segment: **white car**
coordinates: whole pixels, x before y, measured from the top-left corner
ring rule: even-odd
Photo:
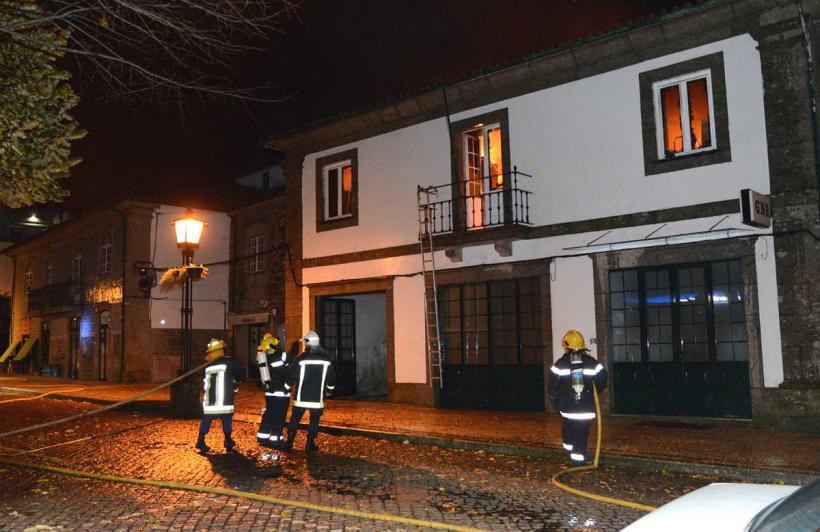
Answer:
[[[778,485],[731,483],[714,483],[691,492],[662,506],[625,528],[624,532],[670,532],[681,531],[712,532],[775,532],[815,532],[820,529],[820,478],[802,487]]]

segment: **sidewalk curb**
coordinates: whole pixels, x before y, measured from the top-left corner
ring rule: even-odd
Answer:
[[[807,473],[778,471],[774,470],[704,463],[645,457],[636,455],[623,455],[602,453],[600,460],[602,465],[624,466],[697,475],[720,477],[728,479],[752,481],[759,483],[776,483],[802,485],[815,480],[818,476]],[[432,436],[376,430],[337,425],[321,424],[319,431],[326,434],[338,436],[356,436],[368,438],[437,446],[445,448],[539,458],[564,458],[564,451],[558,448],[538,447],[473,440]],[[59,394],[53,394],[49,398],[84,402],[103,405],[110,404],[116,401]],[[148,411],[169,413],[166,409],[146,405]],[[256,417],[256,414],[236,412],[243,417]],[[307,424],[301,422],[300,429],[307,429]],[[246,419],[241,421],[256,422]]]
[[[760,483],[779,483],[799,485],[806,484],[818,477],[807,473],[788,472],[723,465],[660,459],[629,455],[616,455],[602,454],[600,461],[602,465],[625,466],[707,476],[714,476],[738,480],[749,480]],[[345,435],[404,442],[414,444],[433,445],[453,449],[460,449],[510,455],[543,458],[565,458],[564,450],[556,448],[537,447],[441,437],[417,435],[333,425],[321,425],[319,431],[331,435]],[[300,424],[300,428],[307,428],[307,424]]]

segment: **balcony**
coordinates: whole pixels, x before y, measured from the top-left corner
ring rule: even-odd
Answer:
[[[66,307],[78,306],[84,303],[85,290],[83,284],[78,284],[72,281],[68,281],[39,288],[30,290],[28,302],[29,311],[46,311]]]
[[[521,186],[524,179],[532,179],[531,175],[521,172],[514,168],[512,172],[441,185],[418,188],[419,237],[443,235],[447,234],[466,236],[470,233],[497,227],[526,227],[532,225],[530,215],[532,193]]]

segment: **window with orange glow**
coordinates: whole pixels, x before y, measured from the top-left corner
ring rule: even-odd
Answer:
[[[661,149],[660,158],[668,158],[701,151],[714,149],[714,128],[711,95],[711,78],[709,72],[703,72],[655,84],[659,141]]]
[[[325,220],[330,220],[348,217],[352,215],[353,182],[353,170],[350,160],[342,163],[329,166],[324,168],[325,180]]]
[[[482,194],[485,189],[495,190],[503,188],[504,182],[503,139],[501,126],[497,124],[485,126],[481,124],[477,128],[464,133],[465,164],[464,168],[467,196],[474,196]]]

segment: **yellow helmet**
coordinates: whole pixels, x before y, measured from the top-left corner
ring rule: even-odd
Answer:
[[[206,349],[206,355],[205,357],[206,361],[211,361],[216,359],[223,355],[226,345],[224,341],[220,339],[212,338],[208,343]]]
[[[259,345],[257,349],[259,351],[265,351],[272,350],[279,345],[279,340],[270,333],[265,333],[262,340]]]
[[[585,349],[585,342],[584,338],[582,334],[576,330],[570,330],[562,337],[562,344],[564,349],[572,351],[583,350]]]

